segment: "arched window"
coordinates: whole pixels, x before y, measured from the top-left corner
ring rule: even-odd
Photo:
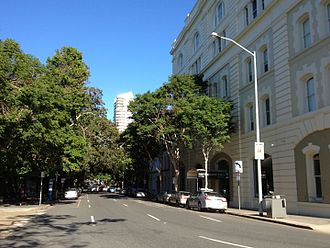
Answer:
[[[194,51],[197,51],[198,47],[199,49],[200,43],[200,36],[198,32],[197,32],[194,37]]]
[[[310,19],[307,17],[302,23],[302,27],[303,43],[303,47],[306,48],[310,47],[311,45],[311,40],[310,23]]]
[[[314,79],[312,76],[306,83],[306,94],[307,108],[308,112],[311,112],[316,110],[316,101],[315,90]]]
[[[225,3],[221,2],[217,5],[215,13],[215,26],[217,26],[223,18],[224,16],[224,4]]]

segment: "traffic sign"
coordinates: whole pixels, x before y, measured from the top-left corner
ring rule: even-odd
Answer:
[[[264,160],[264,142],[255,142],[255,157],[256,161],[257,159]]]
[[[243,173],[243,165],[242,161],[235,161],[235,168],[234,166],[235,170],[235,173],[240,172],[238,173]]]

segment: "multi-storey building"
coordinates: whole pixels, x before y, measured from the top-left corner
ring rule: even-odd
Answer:
[[[130,102],[134,99],[134,96],[132,92],[126,92],[128,93],[123,93],[116,96],[114,103],[114,122],[120,132],[124,131],[128,125],[132,120],[130,117],[132,116],[131,112],[128,110],[128,106]]]
[[[254,78],[253,59],[251,55],[232,42],[212,37],[211,33],[216,32],[222,36],[231,38],[251,51],[256,51],[261,142],[265,144],[265,158],[262,162],[262,190],[264,195],[271,191],[275,194],[284,195],[287,201],[287,211],[291,213],[330,217],[330,0],[214,0],[210,1],[198,0],[190,13],[186,18],[184,27],[174,42],[171,50],[173,69],[173,74],[189,74],[202,73],[209,84],[209,95],[213,97],[229,98],[235,105],[233,113],[237,129],[232,135],[231,141],[220,152],[214,152],[209,164],[209,185],[216,190],[226,192],[231,206],[238,206],[238,197],[236,176],[233,171],[233,162],[239,160],[243,161],[243,170],[240,183],[241,207],[258,209],[258,191],[257,168],[254,158],[254,144],[256,138]],[[203,161],[201,153],[187,150],[182,158],[182,167],[179,173],[185,183],[179,187],[192,191],[196,190],[196,183],[201,180],[190,176],[197,169],[202,168]]]

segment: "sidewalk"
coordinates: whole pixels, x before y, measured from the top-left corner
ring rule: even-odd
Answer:
[[[30,219],[36,215],[42,214],[49,206],[50,205],[40,205],[42,206],[34,205],[23,206],[3,205],[5,206],[0,206],[0,239],[5,237],[9,235],[11,230],[15,229],[13,228],[24,226]]]
[[[258,220],[271,222],[301,228],[313,230],[325,233],[330,234],[330,219],[328,218],[317,217],[313,217],[298,215],[292,215],[288,214],[286,218],[273,218],[267,217],[266,213],[263,213],[263,216],[260,216],[258,211],[242,209],[241,210],[233,208],[228,208],[226,212],[228,214],[239,216],[247,218],[250,218]]]

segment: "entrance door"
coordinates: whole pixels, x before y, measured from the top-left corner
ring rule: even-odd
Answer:
[[[217,168],[219,173],[218,180],[218,189],[217,189],[219,193],[224,195],[227,199],[228,202],[230,198],[230,181],[229,166],[230,168],[228,161],[222,159],[217,162]]]

